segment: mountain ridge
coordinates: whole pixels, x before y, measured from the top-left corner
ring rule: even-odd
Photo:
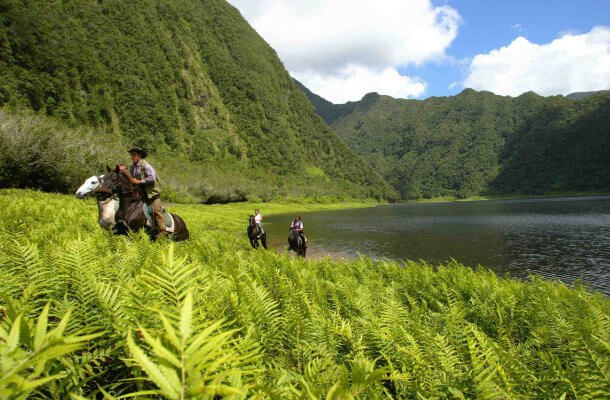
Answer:
[[[610,152],[610,123],[604,113],[610,114],[610,93],[592,93],[577,101],[563,96],[542,97],[533,92],[527,92],[517,97],[499,96],[489,92],[466,89],[457,95],[445,97],[433,97],[423,100],[397,99],[375,93],[366,94],[361,101],[350,104],[352,111],[346,115],[329,107],[325,110],[332,127],[353,150],[364,158],[401,193],[401,198],[464,197],[493,194],[543,194],[555,191],[610,191],[610,162],[604,160]],[[564,144],[558,147],[555,142]]]
[[[194,171],[209,185],[183,189],[204,202],[223,191],[246,192],[236,197],[271,198],[275,196],[332,196],[392,198],[392,190],[379,175],[350,150],[318,117],[314,109],[293,82],[273,49],[263,40],[234,7],[222,0],[163,0],[123,2],[116,0],[84,2],[75,1],[24,2],[15,0],[3,3],[0,10],[0,105],[6,110],[30,109],[74,127],[87,126],[122,136],[126,144],[144,146],[156,157],[163,160],[178,156],[181,162],[195,165]],[[176,176],[178,189],[189,184],[177,171],[163,171]],[[254,181],[244,189],[242,182]]]

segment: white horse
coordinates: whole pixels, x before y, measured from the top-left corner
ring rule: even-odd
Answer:
[[[76,197],[82,199],[94,193],[96,194],[98,209],[98,224],[104,229],[109,230],[113,228],[116,223],[115,215],[119,208],[119,200],[114,196],[109,197],[104,193],[94,192],[99,188],[104,177],[104,175],[99,176],[95,175],[85,180],[85,181],[76,192]]]

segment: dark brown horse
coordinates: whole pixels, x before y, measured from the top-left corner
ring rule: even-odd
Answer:
[[[254,215],[249,215],[249,223],[247,229],[247,234],[251,244],[253,248],[259,248],[259,239],[266,250],[267,248],[266,237],[266,233],[260,230],[259,225],[256,223]]]
[[[290,229],[288,240],[289,250],[292,250],[296,252],[298,256],[305,257],[307,248],[305,243],[296,230]]]
[[[154,221],[152,225],[147,224],[147,219],[144,212],[144,205],[137,190],[136,190],[127,177],[121,174],[117,165],[114,171],[109,168],[107,173],[98,191],[105,192],[118,195],[119,201],[119,208],[115,216],[116,224],[113,229],[115,234],[126,234],[131,231],[134,232],[144,228],[153,241],[156,239],[158,233]],[[185,223],[182,218],[172,213],[174,231],[168,233],[174,241],[182,241],[188,239],[189,233]]]

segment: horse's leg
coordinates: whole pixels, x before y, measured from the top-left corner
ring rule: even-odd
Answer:
[[[254,239],[254,235],[252,230],[252,226],[250,225],[248,225],[247,230],[247,235],[252,248],[255,248]]]
[[[268,248],[267,249],[266,233],[263,233],[261,236],[261,241],[264,249],[267,250]]]
[[[124,220],[119,220],[112,228],[112,230],[113,234],[118,235],[127,235],[130,229],[128,225],[126,224]]]
[[[130,230],[134,232],[138,231],[146,226],[146,219],[141,202],[135,202],[130,205],[127,211],[124,216],[124,221]]]

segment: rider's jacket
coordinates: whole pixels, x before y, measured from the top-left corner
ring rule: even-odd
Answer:
[[[146,194],[146,200],[151,200],[160,195],[161,191],[159,181],[154,170],[150,164],[142,159],[138,165],[134,164],[131,167],[131,175],[142,180],[145,180],[146,182],[142,191]]]

